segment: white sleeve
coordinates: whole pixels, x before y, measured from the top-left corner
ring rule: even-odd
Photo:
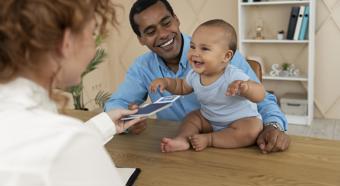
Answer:
[[[87,132],[83,132],[73,136],[69,143],[56,158],[56,160],[51,166],[49,173],[48,179],[51,186],[92,186],[96,185],[101,186],[119,186],[124,185],[120,177],[114,164],[98,138],[94,135]]]
[[[114,123],[108,115],[107,113],[103,112],[92,118],[84,124],[89,127],[99,134],[102,140],[102,144],[106,144],[107,142],[111,140],[116,133],[116,128]]]

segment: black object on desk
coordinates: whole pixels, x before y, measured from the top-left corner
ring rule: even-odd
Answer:
[[[134,172],[132,174],[128,180],[126,184],[126,186],[133,186],[137,178],[141,171],[141,169],[140,168],[136,168]]]

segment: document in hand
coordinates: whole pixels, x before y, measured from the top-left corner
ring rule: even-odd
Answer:
[[[170,96],[162,97],[153,103],[141,106],[136,114],[129,115],[125,117],[122,118],[122,120],[130,120],[136,118],[144,117],[148,117],[166,108],[170,107],[173,102],[177,100],[180,96],[178,95],[174,95]]]
[[[133,186],[135,181],[136,181],[137,178],[141,171],[141,169],[139,168],[117,168],[118,172],[122,179],[123,183],[127,184],[125,185],[128,186]]]

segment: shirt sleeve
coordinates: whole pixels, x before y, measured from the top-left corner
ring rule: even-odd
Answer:
[[[275,122],[276,122],[285,130],[287,130],[288,124],[287,120],[284,114],[281,110],[277,103],[277,99],[274,95],[267,92],[265,98],[262,102],[258,103],[257,104],[259,113],[261,114],[264,123]],[[240,51],[236,51],[234,56],[230,63],[235,66],[239,68],[250,77],[250,79],[255,81],[260,82],[255,73],[245,59],[239,52]]]
[[[100,139],[102,139],[102,143],[103,145],[110,141],[116,133],[116,130],[115,125],[107,113],[103,112],[104,113],[99,114],[91,119],[85,123],[85,126],[89,127],[99,135]]]
[[[106,186],[111,186],[115,185],[120,186],[124,185],[115,166],[110,157],[97,137],[91,133],[87,132],[81,132],[72,137],[67,145],[56,158],[55,162],[51,165],[48,178],[51,186],[68,186],[72,185],[91,186],[95,185]]]
[[[232,82],[237,80],[248,81],[250,79],[248,75],[246,74],[240,69],[236,67],[229,67],[232,68],[231,72],[232,74],[230,76],[230,83],[232,83]]]
[[[193,82],[192,83],[194,76],[195,72],[191,69],[188,73],[185,78],[186,83],[190,86],[193,87],[193,84],[192,86]]]
[[[144,77],[143,78],[139,69],[143,69],[138,65],[138,60],[136,60],[136,62],[131,66],[127,72],[124,80],[123,83],[121,83],[116,92],[114,92],[110,98],[106,103],[104,108],[105,112],[116,108],[127,108],[130,103],[142,104],[147,98],[148,94],[148,92],[147,88],[148,88],[143,81]]]

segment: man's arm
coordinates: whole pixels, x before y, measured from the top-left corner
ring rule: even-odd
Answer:
[[[142,80],[144,79],[138,70],[138,66],[136,63],[132,66],[131,66],[126,74],[125,78],[122,84],[120,84],[117,91],[113,93],[109,100],[106,102],[104,110],[107,111],[117,108],[128,108],[129,104],[134,103],[139,105],[141,104],[147,99],[148,93],[147,87]]]

